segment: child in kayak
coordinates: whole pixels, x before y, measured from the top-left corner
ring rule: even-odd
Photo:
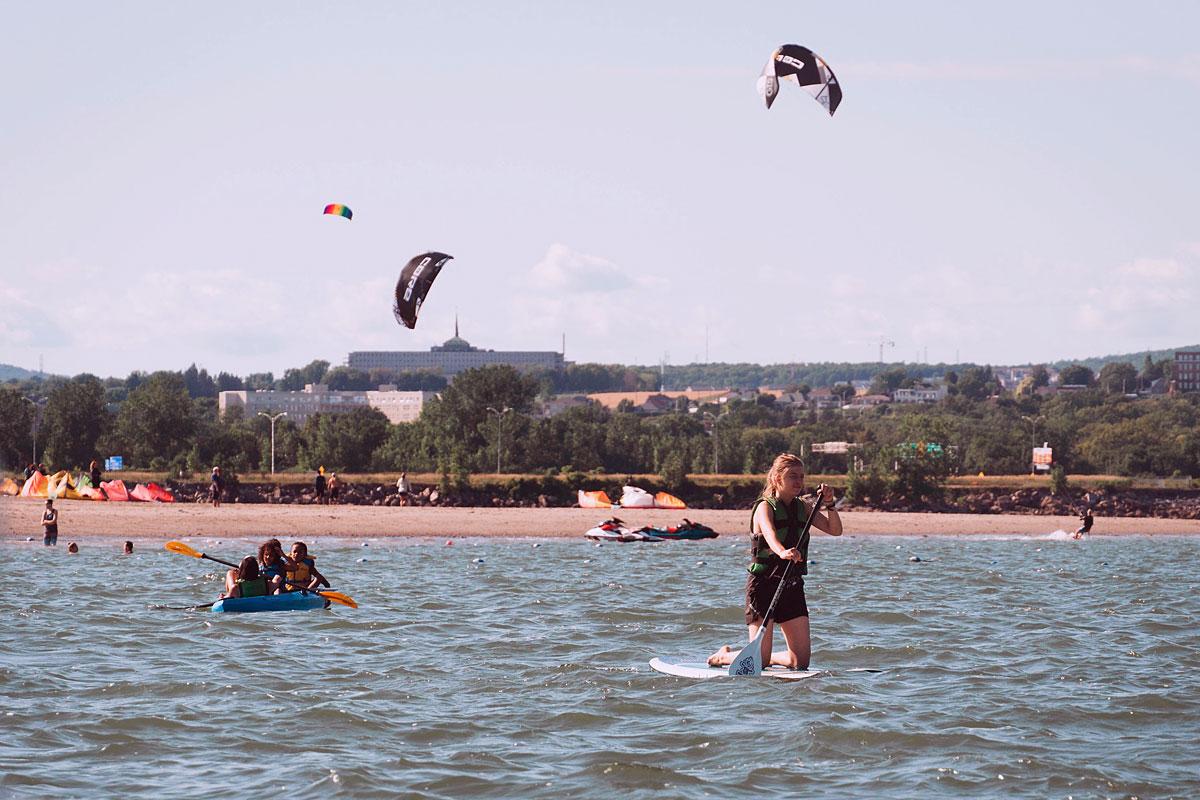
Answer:
[[[225,591],[220,598],[256,597],[269,595],[269,588],[266,578],[261,575],[257,561],[254,556],[247,556],[242,560],[238,569],[230,569],[226,574]]]
[[[302,589],[316,589],[322,585],[329,587],[329,583],[315,567],[315,558],[308,554],[307,547],[304,542],[297,541],[293,545],[290,556],[285,559],[286,567],[286,584],[289,591],[296,591]]]
[[[260,545],[258,552],[258,561],[260,568],[260,572],[267,581],[269,594],[279,594],[287,590],[286,583],[287,566],[284,556],[281,543],[276,537]]]
[[[750,640],[756,636],[789,562],[796,562],[787,573],[787,581],[773,612],[772,627],[765,632],[762,642],[763,665],[778,665],[790,669],[807,669],[811,658],[811,646],[808,610],[804,592],[803,575],[807,573],[809,534],[803,530],[814,503],[825,505],[827,511],[815,513],[812,527],[833,536],[840,536],[844,528],[833,503],[832,487],[818,486],[818,498],[806,501],[799,497],[804,490],[805,469],[800,457],[785,452],[776,457],[769,471],[763,493],[753,506],[751,524],[752,563],[748,568],[745,614]],[[732,662],[738,651],[725,644],[707,660],[711,666],[725,666]],[[787,651],[771,652],[773,624],[782,629],[787,645]]]

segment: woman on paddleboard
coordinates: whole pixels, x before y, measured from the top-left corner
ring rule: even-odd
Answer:
[[[757,634],[789,562],[795,562],[787,572],[787,581],[780,594],[771,619],[772,627],[765,632],[762,641],[762,663],[803,670],[808,669],[811,653],[809,618],[804,591],[803,576],[807,571],[809,532],[803,529],[815,503],[826,506],[825,513],[818,511],[813,515],[812,527],[833,536],[841,536],[843,529],[830,486],[819,485],[816,500],[806,501],[801,498],[805,483],[805,469],[802,461],[796,454],[784,453],[776,457],[769,471],[763,492],[752,508],[751,531],[751,562],[747,579],[745,617],[751,642]],[[730,665],[738,651],[725,644],[707,660],[714,667]],[[787,651],[775,653],[771,651],[773,626],[776,622],[782,630],[787,644]]]

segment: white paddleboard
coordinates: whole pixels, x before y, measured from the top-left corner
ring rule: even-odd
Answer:
[[[731,677],[726,666],[716,667],[703,662],[671,662],[657,657],[648,662],[651,668],[662,673],[679,677],[698,679],[723,678]],[[776,666],[763,669],[761,676],[786,680],[802,680],[824,674],[819,670],[791,670]]]
[[[651,668],[658,672],[673,676],[696,679],[726,678],[731,677],[726,666],[717,667],[711,666],[704,662],[668,661],[657,657],[650,660],[649,664]],[[826,670],[792,670],[777,666],[771,666],[762,671],[761,676],[785,680],[802,680],[819,676],[827,676],[835,674]],[[838,671],[848,673],[877,673],[883,670],[866,668],[853,668]]]

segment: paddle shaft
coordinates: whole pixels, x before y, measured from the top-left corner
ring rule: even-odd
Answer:
[[[205,553],[200,553],[198,557],[228,566],[234,569],[240,569],[239,565],[220,559],[211,556]],[[290,585],[302,587],[302,589],[319,595],[321,593],[318,590],[310,589],[305,585],[294,581],[284,581]],[[211,603],[204,606],[197,606],[193,608],[199,608],[214,605]]]

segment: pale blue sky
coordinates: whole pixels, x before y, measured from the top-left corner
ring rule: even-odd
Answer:
[[[1194,344],[1200,284],[1200,44],[1200,2],[829,3],[621,2],[26,3],[0,2],[0,362],[64,373],[117,374],[198,363],[213,372],[276,371],[320,357],[340,364],[351,349],[424,349],[449,337],[456,311],[468,341],[492,349],[557,349],[565,332],[568,360],[630,363],[704,361],[719,361],[873,360],[882,338],[896,342],[884,358],[1019,363]],[[834,118],[789,84],[768,113],[754,83],[772,48],[787,41],[812,47],[838,71],[846,97]],[[411,332],[391,317],[391,290],[405,260],[429,248],[453,254]],[[330,201],[353,208],[353,222],[320,215]]]

